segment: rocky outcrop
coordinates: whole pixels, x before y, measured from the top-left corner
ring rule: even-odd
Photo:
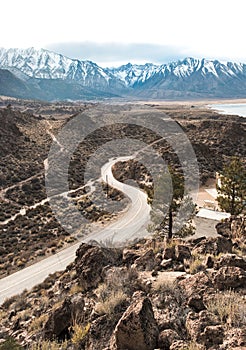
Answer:
[[[215,317],[215,315],[208,312],[208,311],[204,310],[199,313],[190,312],[187,317],[186,322],[186,328],[189,335],[192,340],[201,343],[201,334],[203,333],[204,335],[205,329],[209,326],[215,326],[219,324],[219,320]],[[209,329],[205,332],[209,333]],[[212,329],[211,332],[212,334]]]
[[[217,255],[221,253],[232,253],[232,242],[231,240],[224,237],[210,237],[201,241],[194,247],[192,251],[193,253],[202,254],[208,254]]]
[[[219,260],[218,259],[214,267],[216,269],[218,269],[225,266],[229,267],[238,267],[244,270],[246,270],[246,261],[244,258],[240,257],[235,254],[225,254],[227,255],[223,255]]]
[[[177,332],[171,329],[165,329],[159,334],[158,347],[163,350],[169,350],[173,342],[180,339],[180,337]]]
[[[194,275],[184,279],[178,282],[178,286],[180,287],[187,298],[194,298],[196,295],[200,297],[211,288],[213,288],[213,286],[212,282],[210,278],[204,271],[197,273]]]
[[[77,295],[75,298],[66,298],[60,308],[59,307],[51,313],[45,325],[43,330],[44,336],[47,339],[53,340],[54,338],[63,339],[63,340],[68,336],[69,332],[69,328],[72,324],[76,315],[76,321],[79,322],[83,317],[84,308],[85,304],[83,298]]]
[[[139,257],[135,260],[134,265],[136,267],[140,270],[145,270],[150,271],[155,267],[156,263],[155,259],[155,255],[153,251],[153,249],[150,249],[145,252]]]
[[[246,272],[242,269],[238,267],[230,266],[229,267],[225,266],[219,269],[215,274],[213,278],[213,281],[214,287],[220,290],[228,289],[233,288],[245,287],[246,285]]]
[[[178,244],[175,248],[175,256],[176,260],[182,263],[184,262],[184,259],[189,259],[191,258],[191,254],[190,249],[189,247],[184,245]]]
[[[117,250],[113,249],[109,249],[97,246],[91,246],[86,244],[82,244],[76,252],[75,267],[78,278],[79,284],[84,290],[88,290],[97,286],[103,279],[104,275],[104,271],[103,269],[107,266],[118,265],[119,261],[121,261],[121,252]]]
[[[133,302],[125,312],[119,321],[116,327],[113,335],[111,349],[118,350],[126,350],[124,349],[133,350],[154,350],[157,346],[159,332],[156,320],[155,320],[150,299],[144,296],[142,296],[137,291],[134,296],[136,298]]]

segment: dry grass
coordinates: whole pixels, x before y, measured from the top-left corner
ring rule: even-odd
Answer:
[[[207,304],[207,310],[217,315],[222,323],[227,324],[230,326],[239,326],[246,325],[246,303],[245,299],[236,292],[232,291],[225,291],[216,293],[213,297]]]
[[[88,333],[90,329],[90,323],[87,323],[87,325],[83,327],[83,326],[76,324],[73,327],[73,333],[74,331],[71,341],[72,339],[72,343],[76,345],[80,345],[80,344],[86,336]]]
[[[78,293],[83,291],[83,288],[77,284],[75,284],[73,285],[72,286],[70,290],[69,293],[70,296]]]
[[[95,310],[99,315],[108,314],[106,315],[112,316],[115,312],[116,307],[121,304],[125,301],[127,300],[127,296],[123,291],[117,290],[119,291],[112,291],[108,294],[107,292],[107,296],[106,296],[103,291],[103,295],[101,301],[96,305]]]
[[[29,331],[33,332],[37,332],[41,330],[44,326],[48,319],[48,314],[42,314],[42,315],[38,317],[33,319],[29,326]]]
[[[198,258],[193,258],[193,259],[190,263],[189,268],[190,274],[196,274],[196,273],[204,270],[205,268],[204,263],[204,259],[200,257],[196,257]]]

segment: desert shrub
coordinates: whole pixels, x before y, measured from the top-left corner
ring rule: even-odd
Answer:
[[[191,262],[190,263],[189,269],[190,273],[190,274],[194,274],[198,272],[203,271],[205,268],[204,263],[204,259],[200,258],[202,257],[196,257],[198,258],[193,258]]]
[[[157,280],[152,286],[152,290],[159,293],[173,293],[176,287],[175,281],[174,280],[169,278],[170,279],[161,280]]]
[[[10,337],[6,339],[4,343],[0,344],[0,350],[24,350],[24,348],[16,342],[13,338]]]
[[[72,340],[71,338],[73,344],[78,345],[82,342],[88,333],[90,328],[90,323],[87,323],[87,325],[83,327],[83,326],[76,324],[73,327],[73,333]]]
[[[116,313],[115,312],[117,307],[127,300],[127,295],[122,291],[119,290],[115,291],[111,291],[110,293],[106,293],[95,307],[95,311],[100,315],[106,314],[110,316],[111,316]]]
[[[232,326],[239,326],[246,325],[246,303],[244,299],[236,292],[231,290],[229,291],[217,292],[212,299],[208,301],[207,306],[207,310],[217,315],[222,323],[226,323]]]
[[[40,331],[44,326],[48,319],[48,314],[42,314],[42,315],[33,319],[29,326],[29,330],[35,332]]]

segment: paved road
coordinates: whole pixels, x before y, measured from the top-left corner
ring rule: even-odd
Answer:
[[[106,180],[107,177],[108,184],[123,192],[130,198],[131,203],[126,212],[115,222],[99,231],[93,232],[90,235],[85,241],[93,239],[107,243],[108,241],[119,244],[128,240],[138,237],[139,233],[143,234],[143,232],[147,233],[144,228],[147,224],[149,220],[150,207],[147,203],[147,198],[146,194],[137,188],[121,183],[114,178],[112,174],[111,168],[117,161],[129,159],[131,157],[122,157],[117,159],[111,160],[102,167],[102,179]],[[75,253],[81,243],[79,242],[63,250],[56,254],[0,280],[0,304],[2,304],[5,299],[20,293],[25,289],[29,289],[41,282],[50,274],[63,269],[75,259]]]

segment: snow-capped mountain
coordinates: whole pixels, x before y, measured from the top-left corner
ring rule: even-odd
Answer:
[[[27,84],[31,84],[37,91],[38,98],[56,99],[71,98],[77,99],[90,96],[97,97],[116,97],[161,98],[175,98],[200,97],[246,97],[246,65],[242,63],[222,62],[215,60],[188,58],[178,61],[160,65],[149,63],[138,65],[129,63],[117,68],[103,68],[91,61],[74,59],[43,49],[37,50],[33,48],[27,49],[0,49],[0,69],[5,69],[9,71],[16,77]]]
[[[71,59],[65,56],[43,49],[37,50],[33,48],[25,49],[10,49],[6,50],[2,48],[0,50],[0,68],[8,69],[13,68],[17,69],[29,77],[39,79],[54,79],[73,80],[78,81],[89,87],[93,87],[97,86],[101,87],[111,85],[111,80],[115,80],[114,76],[109,72],[107,72],[102,68],[95,63],[90,61],[84,61],[76,59]]]

